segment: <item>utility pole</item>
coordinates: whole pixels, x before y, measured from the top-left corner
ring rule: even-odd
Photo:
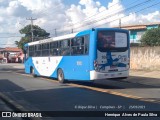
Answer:
[[[33,41],[33,20],[37,20],[35,19],[37,18],[33,19],[32,17],[30,18],[26,18],[26,20],[30,20],[31,22],[31,31],[32,43]]]
[[[121,19],[119,19],[119,28],[121,28]]]
[[[57,37],[57,33],[56,29],[54,29],[55,31],[55,37]]]

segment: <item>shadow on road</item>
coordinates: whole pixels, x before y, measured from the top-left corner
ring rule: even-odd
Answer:
[[[120,89],[137,88],[160,88],[160,79],[156,78],[152,78],[136,76],[130,76],[126,79],[108,79],[96,80],[91,82],[85,81],[86,82],[82,81],[67,81],[67,83],[60,86],[64,86],[69,84],[72,83],[80,85],[84,85],[87,86],[100,88],[107,89]],[[25,74],[24,71],[24,69],[16,69],[18,68],[14,69],[15,68],[11,69],[8,69],[7,67],[6,71],[8,71],[8,70],[16,72],[16,73]],[[49,77],[44,77],[40,76],[43,78],[47,78]],[[53,78],[48,78],[51,80],[53,80]]]
[[[89,86],[94,87],[106,89],[121,89],[136,88],[160,88],[160,79],[156,78],[139,77],[137,76],[130,76],[129,78],[125,79],[109,79],[97,80],[93,82],[84,82],[78,81],[66,82],[69,83],[73,83],[81,85]]]
[[[21,87],[20,87],[7,79],[0,79],[0,92],[11,92],[18,91],[22,91],[25,90]]]
[[[107,111],[113,111],[117,110],[117,108],[111,109],[101,109],[100,106],[116,106],[121,105],[125,107],[125,109],[119,109],[122,110],[130,110],[129,107],[131,105],[141,105],[146,106],[145,110],[149,110],[153,111],[155,110],[159,110],[160,108],[159,104],[141,101],[141,100],[127,98],[120,96],[105,93],[99,92],[92,90],[83,89],[67,85],[70,83],[74,83],[82,85],[90,86],[108,89],[114,89],[119,88],[117,89],[134,88],[138,88],[138,86],[142,88],[155,88],[155,86],[142,85],[138,83],[130,83],[126,82],[122,80],[101,80],[96,82],[100,82],[101,83],[73,82],[69,82],[63,85],[55,82],[47,81],[43,80],[39,78],[32,78],[27,76],[23,76],[24,78],[19,77],[19,79],[15,74],[16,78],[12,78],[4,79],[0,78],[0,92],[2,92],[10,98],[15,101],[19,104],[24,107],[28,110],[35,111],[39,110],[42,111],[86,111],[84,110],[92,111],[96,110]],[[97,109],[82,109],[81,107],[78,109],[74,106],[89,106],[87,105],[96,106],[97,106]],[[134,78],[133,76],[133,79],[138,79],[142,81],[146,79],[144,79],[136,77]],[[23,88],[26,88],[23,86],[27,86],[27,90]],[[23,82],[25,81],[29,81],[27,83]],[[114,83],[111,83],[109,85],[109,81]],[[146,80],[150,81],[150,78]],[[27,85],[32,85],[32,88],[31,86]],[[155,80],[156,82],[156,79],[152,79]],[[124,85],[125,83],[125,86],[121,86]],[[18,83],[21,82],[21,84]],[[115,84],[116,81],[117,84]],[[132,78],[127,78],[130,79]],[[38,86],[36,85],[39,84]],[[131,85],[130,87],[129,84]],[[128,87],[127,86],[128,83]]]
[[[41,88],[34,90],[25,90],[19,86],[11,82],[12,81],[8,82],[8,80],[0,80],[1,87],[3,85],[8,85],[8,88],[4,89],[0,89],[0,92],[2,92],[14,101],[15,101],[22,106],[24,106],[27,110],[38,111],[36,110],[45,111],[89,111],[106,110],[99,107],[101,106],[110,105],[119,106],[117,105],[122,105],[126,107],[125,110],[129,110],[128,106],[132,103],[137,104],[148,106],[150,106],[147,110],[155,110],[159,109],[155,103],[151,103],[138,100],[134,99],[127,98],[110,94],[103,93],[91,90],[81,89],[76,87],[70,86],[59,86],[59,84],[54,85],[52,88],[42,89]],[[77,106],[89,106],[87,105],[96,106],[98,107],[95,109],[87,109],[79,107],[78,109],[74,107]],[[108,112],[109,111],[117,110],[117,108],[113,108],[115,109],[107,109]],[[40,81],[35,79],[35,83],[36,82]],[[121,109],[119,110],[123,110],[125,109]]]
[[[100,88],[107,89],[120,89],[137,88],[160,88],[160,79],[158,78],[153,78],[134,76],[130,76],[126,79],[106,79],[91,81],[92,82],[88,81],[87,82],[85,81],[68,81],[64,84],[61,84],[64,86],[68,84],[72,83],[80,85],[84,85],[87,86]],[[16,70],[18,71],[14,71],[21,74],[25,74],[24,71],[25,70]],[[49,77],[44,77],[40,76],[43,78],[47,78]],[[53,80],[53,78],[50,78],[48,79]]]

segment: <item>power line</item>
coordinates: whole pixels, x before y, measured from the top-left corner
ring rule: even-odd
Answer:
[[[136,12],[133,13],[138,13],[146,9],[150,8],[159,4],[160,4],[160,2],[159,2],[157,3],[156,3],[141,9],[136,11]],[[111,21],[105,23],[106,24],[106,23],[110,23],[115,21],[126,17],[130,15],[127,15],[122,17],[121,18],[115,19]],[[96,27],[101,26],[99,25],[95,26],[93,27]],[[101,25],[105,24],[104,23],[102,24]]]
[[[108,10],[105,10],[98,13],[99,14],[94,14],[94,15],[87,18],[83,20],[83,22],[86,22],[84,23],[83,24],[89,24],[87,23],[91,20],[88,21],[86,20],[95,16],[97,16],[106,11]],[[73,26],[79,23],[81,23],[82,24],[82,21],[79,21],[79,22],[76,23],[71,25],[65,25],[68,26]],[[131,5],[139,1],[140,0],[136,0],[132,2],[129,4]],[[110,8],[114,7],[116,4],[121,3],[119,2],[116,3],[109,7]],[[108,15],[104,17],[109,17],[113,14],[109,15],[111,14]],[[114,10],[116,11],[119,10],[123,11],[124,10],[118,9]],[[115,12],[111,12],[114,13],[115,15]]]
[[[84,19],[83,21],[87,21],[86,20],[95,16],[99,14],[100,13],[96,14],[98,13],[95,14]],[[63,25],[67,27],[67,26],[71,26],[75,25],[79,23],[82,23],[82,21],[77,21],[77,22],[71,25]],[[116,3],[109,7],[110,8],[111,8],[118,4],[120,2],[116,2]],[[106,11],[106,10],[106,9],[100,12],[101,13]],[[73,29],[72,28],[71,33],[73,33]],[[122,1],[124,0],[119,0]],[[135,0],[138,1],[140,0]],[[48,29],[51,30],[53,29]],[[48,15],[50,15],[49,13]]]
[[[56,12],[57,9],[55,9],[63,5],[63,4],[60,3],[57,6],[54,6],[54,9],[52,9],[54,11],[50,13],[47,13],[48,12],[48,9],[45,10],[41,10],[38,12],[38,15],[36,15],[38,17],[38,15],[43,15],[44,16],[44,14],[48,16],[51,15]],[[67,0],[64,0],[67,1]],[[50,12],[50,9],[49,12]],[[41,13],[39,14],[39,13]],[[44,6],[45,7],[45,6]],[[51,13],[52,13],[52,14]]]
[[[153,3],[153,0],[147,0],[146,2],[142,2],[135,5],[127,8],[116,13],[109,15],[107,18],[109,18],[115,15],[117,15],[117,14],[122,12],[123,11],[129,10],[128,11],[135,8],[143,5],[147,3],[148,2],[152,1]],[[88,25],[83,25],[75,28],[75,29],[80,28],[84,26],[85,26],[85,27],[97,22],[101,21],[102,20],[106,19],[106,16],[105,17],[99,20],[96,20],[92,22],[88,23]],[[65,31],[59,33],[64,33],[68,31],[67,28]],[[109,23],[110,23],[110,22],[106,22],[102,24]],[[117,18],[120,19],[122,18]],[[117,19],[116,18],[116,20],[117,20]],[[114,21],[115,21],[115,20],[114,19]],[[111,20],[111,22],[112,22],[112,21]],[[98,26],[99,26],[99,25],[98,24]]]
[[[139,7],[153,0],[147,0],[146,2],[142,2],[131,7],[125,9],[113,14],[111,14],[107,16],[105,16],[105,17],[98,20],[92,21],[94,22],[87,23],[87,26],[92,24],[103,20],[107,18],[109,18],[121,13],[122,12],[128,10],[128,11],[137,7]],[[80,28],[84,26],[86,26],[86,24],[81,26],[75,28],[75,29]]]
[[[84,19],[83,21],[89,20],[88,19],[98,15],[98,14],[102,13],[106,11],[106,9],[102,11],[97,14],[98,13],[91,15],[93,16],[90,16]],[[72,26],[79,23],[82,23],[82,21],[79,21],[71,25],[66,25],[68,26]],[[109,7],[110,8],[111,8],[118,4],[119,2],[118,0],[118,2]],[[119,0],[121,1],[123,0]],[[136,0],[138,1],[140,0]]]

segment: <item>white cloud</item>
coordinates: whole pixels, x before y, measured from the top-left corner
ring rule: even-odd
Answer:
[[[75,5],[71,5],[71,7],[66,11],[66,15],[70,18],[71,23],[73,23],[73,24],[77,22],[78,21],[79,21],[83,20],[86,16],[82,11],[82,9],[80,5],[76,6]]]
[[[23,17],[30,16],[32,12],[28,10],[17,1],[11,1],[9,4],[8,8],[7,6],[7,11],[9,15],[16,17]]]
[[[99,1],[87,0],[80,0],[79,5],[75,6],[76,5],[72,5],[71,8],[66,11],[66,14],[72,19],[70,19],[73,23],[74,25],[73,28],[77,29],[77,30],[90,28],[95,26],[99,26],[103,25],[102,27],[105,27],[109,25],[106,25],[104,26],[104,23],[109,22],[113,19],[116,19],[124,15],[122,13],[118,15],[113,15],[117,12],[124,9],[125,8],[121,5],[119,0],[114,0],[107,5],[109,6],[103,6]],[[74,24],[75,22],[77,24]],[[84,27],[81,27],[82,26]]]
[[[141,24],[145,24],[149,23],[160,22],[159,17],[160,19],[160,12],[158,11],[156,11],[151,13],[145,14],[139,14],[131,13],[127,16],[121,19],[122,27],[124,25],[128,25]],[[111,24],[114,26],[116,25]]]

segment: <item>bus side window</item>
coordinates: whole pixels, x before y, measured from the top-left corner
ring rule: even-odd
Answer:
[[[58,54],[58,42],[56,40],[55,42],[51,42],[50,45],[50,55],[53,56],[57,56]]]
[[[29,46],[29,55],[30,57],[34,56],[34,46]]]
[[[42,56],[48,56],[49,54],[49,43],[46,43],[42,44]]]
[[[84,53],[84,37],[82,36],[83,37],[79,37],[72,39],[71,40],[72,45],[71,43],[72,47],[71,45],[72,50],[72,53],[70,54],[75,55],[83,55]]]
[[[41,56],[41,44],[37,45],[35,45],[35,52],[34,56]]]
[[[66,56],[70,55],[70,40],[68,39],[66,40],[62,40],[61,43],[61,55]]]
[[[57,52],[58,50],[58,55],[61,56],[61,51],[62,45],[62,41],[58,41],[58,47]]]
[[[28,51],[28,46],[23,48],[24,52],[24,56],[25,54],[24,59],[25,61],[27,59],[29,54]]]
[[[75,45],[76,47],[76,38],[72,38],[71,41],[71,55],[75,55],[77,50],[76,49]]]
[[[84,50],[85,48],[84,53],[84,54],[88,54],[89,52],[89,35],[85,35],[84,38]]]
[[[83,37],[79,37],[78,40],[78,47],[79,45],[78,49],[77,54],[81,54],[80,55],[84,54],[84,37],[82,36]]]

